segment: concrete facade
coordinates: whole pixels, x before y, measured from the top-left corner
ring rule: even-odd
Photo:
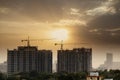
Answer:
[[[7,59],[8,64],[7,69],[8,74],[12,74],[22,72],[28,72],[33,71],[42,72],[46,72],[51,73],[52,71],[52,51],[50,50],[38,50],[36,46],[25,46],[27,47],[23,46],[19,46],[18,49],[10,50],[8,50]]]
[[[74,72],[87,71],[87,72],[91,70],[92,68],[92,49],[90,48],[91,49],[85,48],[76,48],[72,50],[58,50],[57,59],[58,59],[57,62],[58,63],[57,68],[57,72],[59,72],[63,71],[71,73]]]

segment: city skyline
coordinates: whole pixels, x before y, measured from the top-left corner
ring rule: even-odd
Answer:
[[[68,0],[0,0],[0,55],[1,53],[0,59],[0,63],[7,60],[7,49],[13,49],[17,47],[15,46],[22,45],[26,45],[26,43],[21,43],[21,40],[26,39],[29,35],[31,40],[32,39],[48,39],[55,38],[59,39],[59,40],[43,41],[42,43],[41,41],[37,42],[31,42],[31,45],[35,45],[39,47],[39,49],[49,49],[53,50],[54,58],[56,57],[57,50],[60,49],[60,46],[55,46],[54,43],[60,43],[60,38],[61,39],[64,38],[64,43],[82,43],[84,42],[89,44],[71,45],[64,45],[63,49],[68,49],[84,47],[88,47],[93,49],[93,67],[97,67],[105,61],[105,57],[106,53],[114,53],[114,61],[120,61],[119,57],[120,55],[120,41],[120,26],[119,22],[120,18],[120,1],[118,0],[69,0],[69,3]]]

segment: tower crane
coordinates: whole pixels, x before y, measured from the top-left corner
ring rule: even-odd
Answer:
[[[61,43],[55,43],[55,47],[56,45],[60,45],[62,47],[59,49],[63,50],[63,40],[61,40]]]
[[[55,43],[55,47],[56,45],[60,45],[60,49],[62,52],[63,48],[63,45],[74,45],[77,44],[75,45],[84,44],[89,44],[87,43],[65,43],[63,44],[63,40],[61,40],[61,43]]]
[[[40,41],[49,40],[53,40],[55,38],[49,39],[29,39],[29,36],[28,39],[21,40],[21,42],[27,42],[27,46],[30,46],[30,41]]]

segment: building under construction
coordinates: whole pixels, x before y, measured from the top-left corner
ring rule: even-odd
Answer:
[[[29,46],[19,46],[18,49],[10,50],[8,50],[7,58],[8,66],[7,68],[8,74],[13,74],[21,72],[28,72],[32,71],[43,72],[51,73],[52,71],[52,51],[50,50],[38,50],[36,46],[31,46],[27,45]]]
[[[63,71],[71,73],[76,72],[87,71],[87,72],[91,70],[92,68],[92,49],[90,48],[76,48],[72,50],[58,50],[57,59],[58,59],[57,62],[57,71],[59,72]]]

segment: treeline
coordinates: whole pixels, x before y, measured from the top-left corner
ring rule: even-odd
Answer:
[[[32,71],[28,73],[26,72],[24,72],[16,74],[9,76],[5,75],[7,74],[1,73],[0,74],[0,80],[86,80],[86,77],[90,74],[86,72],[72,73],[63,72],[55,73],[39,73],[35,71]],[[98,71],[101,77],[102,76],[104,78],[108,78],[106,79],[110,78],[113,78],[113,80],[120,80],[120,70],[111,70],[109,71],[106,70],[102,71]]]
[[[8,77],[7,80],[86,80],[87,73],[83,72],[77,73],[69,73],[65,72],[55,73],[39,73],[35,71],[33,71],[29,73],[22,72],[22,73],[15,74]],[[2,78],[0,79],[1,80],[2,80]]]
[[[103,71],[99,71],[99,73],[102,77],[103,75],[103,78],[110,79],[112,78],[114,80],[120,80],[120,70],[108,70],[110,71],[105,70]]]

